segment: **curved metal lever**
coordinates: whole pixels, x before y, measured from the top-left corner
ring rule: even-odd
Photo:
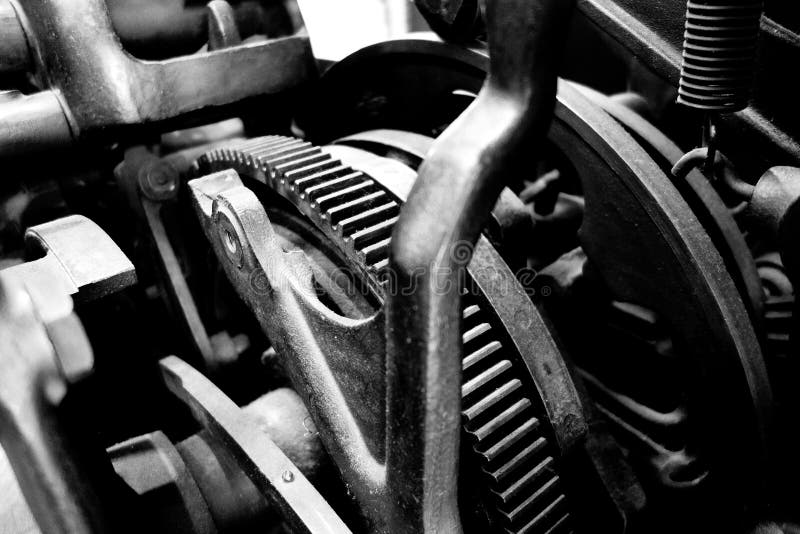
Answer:
[[[384,385],[378,378],[384,375],[384,345],[381,313],[362,319],[352,319],[335,314],[318,300],[311,285],[312,274],[307,260],[301,251],[284,251],[261,203],[254,193],[244,186],[235,171],[228,170],[203,177],[190,182],[195,207],[205,232],[231,283],[250,308],[280,355],[293,382],[313,415],[323,441],[355,496],[370,509],[383,510],[383,491]],[[365,355],[365,358],[352,358],[353,354]]]
[[[496,0],[487,2],[486,11],[490,59],[489,76],[475,102],[438,138],[419,171],[418,179],[401,213],[391,241],[390,268],[398,281],[398,287],[416,287],[414,292],[394,292],[387,298],[387,443],[387,483],[396,532],[454,532],[460,530],[456,496],[459,448],[461,384],[460,288],[477,239],[505,182],[505,177],[532,160],[530,152],[542,143],[554,111],[559,61],[574,0]]]

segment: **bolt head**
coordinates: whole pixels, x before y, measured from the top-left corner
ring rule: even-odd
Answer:
[[[173,198],[177,195],[179,184],[179,174],[176,168],[169,162],[162,160],[157,160],[142,168],[139,174],[139,185],[142,192],[147,198],[156,201],[161,201]]]

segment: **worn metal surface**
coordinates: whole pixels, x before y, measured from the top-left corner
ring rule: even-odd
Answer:
[[[198,421],[225,445],[256,486],[279,510],[294,532],[314,534],[333,533],[345,534],[351,531],[347,527],[297,468],[265,434],[226,396],[212,383],[196,370],[176,357],[170,357],[161,361],[161,368],[168,387],[190,408]]]
[[[140,61],[124,52],[113,30],[105,3],[101,0],[25,0],[16,6],[29,40],[34,43],[37,73],[42,85],[55,89],[74,137],[125,127],[135,127],[175,118],[202,109],[225,105],[250,97],[280,92],[312,78],[316,69],[307,36],[301,35],[248,44],[161,61]],[[16,125],[32,139],[36,136],[24,122]]]
[[[343,430],[341,422],[325,414],[332,404],[321,405],[314,397],[338,392],[335,378],[319,387],[319,375],[303,379],[327,360],[321,355],[312,360],[309,351],[302,351],[298,333],[313,330],[319,339],[338,318],[327,315],[328,324],[305,322],[303,307],[313,308],[313,301],[297,307],[299,291],[290,292],[293,282],[288,269],[280,269],[287,255],[272,244],[270,224],[253,194],[243,187],[232,170],[214,174],[191,182],[199,215],[218,254],[227,256],[226,270],[242,296],[250,303],[270,337],[280,348],[296,384],[303,384],[313,413],[317,413],[323,438],[366,514],[379,530],[418,532],[461,529],[455,497],[460,421],[460,322],[459,287],[472,250],[459,250],[454,258],[451,247],[463,240],[471,248],[501,188],[502,156],[514,156],[521,143],[546,132],[555,93],[555,57],[533,51],[557,38],[570,13],[568,4],[510,5],[500,2],[490,8],[490,22],[497,23],[493,45],[496,49],[495,73],[480,106],[465,118],[468,131],[451,135],[457,139],[432,153],[447,159],[450,169],[440,162],[428,169],[451,170],[454,174],[417,181],[432,190],[416,193],[423,203],[433,200],[435,207],[412,204],[405,224],[422,224],[433,248],[421,250],[410,226],[395,227],[393,243],[399,238],[401,245],[391,245],[393,252],[406,255],[389,269],[400,287],[413,283],[414,292],[395,291],[387,294],[391,318],[387,318],[387,337],[397,348],[387,351],[387,454],[385,466],[353,442],[353,432],[330,432],[334,424]],[[564,429],[565,446],[583,433],[579,414],[565,421],[558,411],[573,405],[547,405],[557,426]],[[259,263],[266,273],[269,288],[259,300],[245,283]],[[502,17],[501,6],[516,14],[512,32],[501,33],[498,28],[510,22]],[[314,163],[315,152],[309,147],[307,157],[286,165],[288,170]],[[433,282],[444,274],[450,283],[437,295]],[[344,337],[340,334],[326,343],[335,349]],[[379,341],[370,346],[372,355],[382,355]],[[294,334],[287,338],[289,324],[300,320]],[[491,152],[496,168],[480,160]],[[453,191],[467,192],[452,203]],[[339,411],[339,417],[346,420],[352,413]],[[458,219],[466,212],[474,217]],[[377,503],[374,495],[385,495]],[[462,146],[465,137],[472,140]]]
[[[135,283],[136,275],[133,265],[109,236],[95,223],[83,216],[73,215],[32,227],[26,233],[26,246],[30,255],[37,259],[4,270],[6,275],[20,278],[34,287],[45,280],[49,287],[57,286],[67,295],[72,295],[77,302],[93,300],[125,288]]]
[[[693,386],[703,416],[692,428],[697,431],[721,473],[734,469],[739,476],[724,487],[740,497],[748,486],[738,458],[765,458],[766,444],[763,440],[772,417],[771,393],[758,340],[734,284],[712,242],[666,174],[616,121],[589,103],[567,83],[561,83],[550,140],[581,170],[582,181],[590,184],[596,197],[587,196],[586,211],[617,229],[602,238],[584,227],[584,243],[598,237],[599,246],[590,253],[608,264],[608,274],[619,279],[636,276],[636,294],[621,293],[621,298],[652,302],[657,291],[659,313],[678,326],[693,355],[686,360],[698,381]],[[382,43],[363,50],[331,68],[322,79],[310,113],[299,122],[312,139],[324,142],[362,130],[390,128],[428,134],[459,113],[448,108],[454,88],[474,93],[481,84],[486,54],[427,40],[406,40]],[[744,441],[738,432],[745,423],[753,431],[746,434],[759,437]],[[746,476],[759,478],[764,471],[750,463]],[[734,399],[742,406],[733,411],[724,399]],[[403,79],[419,80],[412,87],[400,84]],[[711,387],[718,395],[707,394]]]
[[[543,142],[553,113],[560,53],[573,5],[572,1],[487,2],[486,11],[490,63],[488,77],[475,102],[437,139],[420,168],[418,177],[393,232],[389,268],[402,288],[413,284],[414,292],[392,292],[387,297],[387,437],[394,446],[387,451],[388,497],[398,503],[394,523],[403,525],[398,532],[460,530],[456,497],[458,462],[461,363],[459,359],[461,314],[459,289],[479,235],[504,184],[505,174],[530,157],[530,147]]]
[[[471,277],[470,294],[462,298],[462,426],[469,439],[469,451],[462,454],[463,472],[474,473],[487,484],[488,494],[503,496],[494,508],[509,522],[508,528],[523,530],[568,523],[571,508],[562,488],[557,460],[574,449],[581,434],[582,409],[558,349],[537,309],[533,306],[511,270],[483,236],[476,245],[477,254],[467,268]],[[291,202],[302,213],[342,252],[348,272],[363,273],[381,301],[391,291],[408,291],[414,288],[399,286],[387,268],[392,229],[397,220],[398,204],[404,202],[417,177],[411,168],[394,160],[340,144],[317,148],[299,140],[272,135],[213,149],[196,162],[200,175],[231,168],[256,189],[261,183]],[[362,361],[371,362],[372,356],[357,353],[350,358],[349,374],[361,373]],[[347,300],[360,296],[359,289],[350,285],[344,291]],[[527,462],[538,463],[533,471],[526,468]],[[376,402],[364,396],[362,402]],[[549,510],[538,517],[536,511]]]
[[[190,182],[196,208],[206,233],[232,284],[251,309],[285,363],[289,374],[313,414],[322,439],[356,497],[375,511],[382,509],[384,501],[381,494],[384,475],[381,460],[383,453],[383,381],[374,378],[383,375],[384,355],[381,313],[360,320],[340,316],[319,301],[311,285],[311,272],[308,260],[298,251],[285,252],[263,207],[255,195],[242,185],[235,171],[223,171]],[[366,355],[365,359],[353,361],[353,353]]]

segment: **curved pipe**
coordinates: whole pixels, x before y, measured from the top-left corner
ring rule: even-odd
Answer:
[[[390,257],[390,272],[396,284],[387,297],[387,488],[395,532],[461,532],[456,497],[458,465],[461,388],[461,336],[460,287],[476,241],[508,176],[523,164],[534,162],[530,151],[542,143],[554,111],[559,61],[574,0],[496,0],[486,2],[490,60],[490,74],[475,102],[438,138],[420,169],[416,183],[394,229]]]

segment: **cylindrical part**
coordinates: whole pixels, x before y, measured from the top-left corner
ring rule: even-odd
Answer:
[[[734,112],[747,107],[752,85],[757,41],[763,7],[762,0],[688,0],[678,102],[694,108],[711,111]]]
[[[32,95],[10,94],[0,100],[0,159],[11,158],[55,148],[62,148],[73,143],[73,137],[65,114],[55,94],[51,91],[43,91]]]
[[[8,0],[1,0],[0,5],[0,73],[11,73],[24,71],[28,69],[31,63],[31,58],[26,36],[15,9]]]

